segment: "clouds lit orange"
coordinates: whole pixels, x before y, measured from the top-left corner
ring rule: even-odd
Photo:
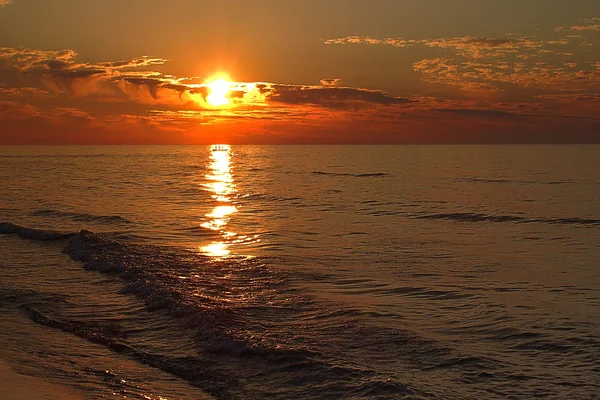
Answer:
[[[166,19],[158,29],[148,25],[122,26],[103,38],[95,34],[109,13],[90,4],[69,8],[70,1],[60,2],[30,23],[31,9],[46,4],[38,0],[3,1],[0,21],[7,38],[0,49],[0,120],[5,128],[0,143],[417,143],[513,143],[598,142],[599,120],[595,110],[600,107],[599,18],[593,9],[575,12],[566,20],[558,10],[548,14],[539,27],[516,21],[509,31],[500,24],[487,28],[455,27],[433,16],[417,25],[406,16],[419,10],[392,8],[405,23],[376,27],[353,20],[345,27],[346,36],[327,34],[327,21],[315,21],[317,31],[293,24],[293,14],[265,5],[261,10],[270,20],[289,21],[290,31],[279,31],[267,24],[255,28],[242,12],[221,14],[206,25]],[[371,13],[373,19],[387,20],[382,11],[355,5],[355,16]],[[149,13],[157,18],[170,12],[165,4],[158,1]],[[131,5],[118,6],[124,22],[138,11]],[[186,0],[187,14],[201,14],[200,5]],[[51,26],[56,34],[44,41],[41,32]],[[490,4],[490,12],[511,12]],[[76,22],[67,30],[66,15]],[[464,135],[465,130],[476,131],[478,135]],[[250,7],[239,3],[238,11]],[[192,37],[202,38],[200,45]]]

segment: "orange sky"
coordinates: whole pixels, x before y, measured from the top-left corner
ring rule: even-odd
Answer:
[[[321,1],[286,2],[266,0],[253,2],[226,0],[219,2],[183,0],[172,1],[146,0],[87,2],[71,0],[0,0],[0,144],[204,144],[218,142],[257,144],[320,143],[600,143],[600,2],[528,1],[423,0]],[[225,77],[232,81],[215,106],[215,88],[209,81]]]

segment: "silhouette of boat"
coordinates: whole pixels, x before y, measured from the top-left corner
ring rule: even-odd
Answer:
[[[216,151],[229,151],[229,146],[225,145],[214,145],[211,147],[211,151],[215,152]]]

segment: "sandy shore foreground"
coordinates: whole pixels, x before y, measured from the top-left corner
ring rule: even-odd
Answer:
[[[66,387],[47,382],[42,379],[19,374],[13,371],[10,366],[0,359],[0,399],[23,400],[82,400],[83,398],[80,394]]]

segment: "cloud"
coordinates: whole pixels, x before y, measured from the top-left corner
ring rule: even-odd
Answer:
[[[510,54],[517,52],[527,52],[534,51],[543,46],[540,42],[527,38],[490,38],[468,37],[460,37],[456,38],[446,38],[420,41],[419,44],[430,48],[449,49],[453,50],[458,55],[470,59],[497,58],[503,58]]]
[[[75,50],[44,50],[8,48],[0,48],[0,96],[17,98],[24,104],[19,107],[17,102],[10,102],[3,106],[6,110],[0,119],[13,122],[7,126],[11,131],[24,133],[27,129],[49,131],[61,138],[59,142],[79,142],[74,131],[57,132],[56,126],[79,127],[82,132],[90,129],[127,132],[143,128],[158,132],[197,132],[200,127],[226,127],[232,131],[257,124],[290,124],[317,127],[337,119],[352,118],[368,119],[370,113],[382,107],[390,109],[408,107],[413,102],[410,98],[394,96],[381,91],[338,86],[340,78],[323,79],[320,86],[277,84],[266,82],[232,82],[229,95],[231,106],[218,110],[206,103],[206,98],[210,91],[209,86],[196,78],[183,77],[179,78],[149,70],[151,66],[166,63],[162,58],[140,57],[127,60],[92,63],[79,62]],[[27,140],[45,143],[45,139],[34,136]],[[14,116],[28,122],[20,125]],[[104,142],[104,139],[95,138],[94,143]],[[30,102],[36,102],[40,107],[29,106]],[[13,135],[12,142],[20,140]]]
[[[349,36],[346,37],[331,39],[324,40],[324,44],[329,45],[359,44],[378,45],[384,45],[396,47],[407,47],[417,43],[417,41],[410,41],[399,38],[389,38],[379,39],[368,36]]]
[[[599,124],[595,119],[597,103],[589,85],[598,83],[600,63],[582,60],[570,64],[568,56],[560,57],[560,67],[538,59],[526,61],[517,57],[521,51],[537,52],[539,42],[523,38],[498,39],[466,37],[420,41],[383,40],[386,45],[418,46],[443,52],[445,57],[431,57],[411,64],[424,81],[460,89],[459,95],[442,95],[435,89],[436,96],[401,95],[359,87],[341,86],[339,78],[322,79],[319,85],[260,82],[232,82],[228,107],[216,108],[205,103],[210,87],[200,77],[178,77],[151,70],[152,66],[165,64],[166,59],[153,57],[138,57],[127,60],[88,63],[79,61],[76,51],[0,48],[0,124],[2,128],[1,143],[206,143],[214,140],[253,143],[435,143],[497,142],[505,139],[494,135],[509,132],[528,132],[561,125],[565,133],[577,129],[587,132],[597,128]],[[548,88],[547,97],[538,97],[530,101],[498,101],[510,85],[527,88],[540,87]],[[562,93],[564,82],[580,92]],[[558,42],[541,46],[564,46]],[[557,123],[568,118],[571,125]],[[476,137],[468,132],[485,132]],[[377,44],[374,38],[364,43]],[[350,43],[364,39],[350,39]]]
[[[572,26],[569,29],[573,31],[600,31],[600,17],[592,17],[594,18],[590,18],[579,20],[580,24]]]
[[[113,72],[117,70],[129,68],[138,68],[153,65],[162,65],[168,60],[160,58],[155,58],[146,56],[123,61],[111,62],[103,62],[96,64],[79,63],[74,60],[78,55],[73,49],[55,50],[46,50],[19,48],[0,47],[0,57],[10,60],[16,68],[22,71],[52,71],[67,70],[74,71],[97,70],[105,72]]]
[[[6,6],[12,3],[14,1],[10,0],[0,0],[0,7]]]
[[[572,58],[576,53],[562,51],[561,47],[570,46],[570,38],[543,41],[526,36],[501,38],[474,37],[468,36],[462,37],[413,40],[387,38],[379,39],[366,36],[350,36],[345,38],[330,39],[323,42],[328,45],[341,44],[356,44],[390,46],[403,48],[417,46],[432,49],[444,50],[444,56],[424,59],[413,63],[413,70],[419,73],[424,82],[453,86],[464,92],[487,94],[504,92],[508,86],[539,87],[556,86],[572,84],[583,85],[598,81],[598,76],[588,69],[584,68],[577,70],[570,64],[564,62],[559,65],[552,65],[551,57]],[[450,50],[453,54],[447,55]]]
[[[600,93],[556,93],[550,94],[537,95],[536,98],[551,100],[559,101],[572,102],[596,102],[600,103]]]
[[[91,64],[76,61],[77,54],[72,50],[39,50],[2,47],[0,51],[0,81],[3,85],[1,90],[5,92],[18,90],[24,86],[58,95],[76,98],[87,98],[105,102],[126,101],[167,105],[186,104],[201,104],[191,98],[192,91],[199,92],[193,85],[182,85],[174,78],[157,72],[144,69],[145,67],[164,64],[167,59],[148,57],[140,57],[129,60]]]
[[[164,64],[167,60],[160,58],[142,57],[114,62],[103,62],[93,64],[78,62],[76,53],[72,50],[48,50],[19,49],[4,47],[0,49],[0,59],[5,60],[0,72],[0,80],[3,84],[1,91],[16,91],[25,84],[33,90],[46,91],[54,95],[93,100],[103,102],[123,102],[132,101],[137,103],[200,110],[213,108],[205,101],[210,89],[204,83],[182,83],[191,79],[181,79],[146,70],[148,66]],[[370,104],[385,105],[409,103],[409,99],[392,96],[380,91],[336,86],[341,80],[337,78],[321,80],[321,86],[292,85],[264,83],[234,83],[229,96],[233,105],[241,107],[264,104],[270,102],[290,104],[307,104],[328,108],[361,107]]]
[[[120,69],[145,67],[153,65],[161,65],[168,61],[168,60],[160,58],[155,58],[144,56],[145,57],[136,58],[129,60],[113,62],[109,62],[99,63],[98,66],[104,67],[113,70]]]
[[[577,25],[570,27],[570,30],[577,31],[600,31],[600,24],[596,24],[594,25]]]
[[[266,96],[267,100],[280,103],[293,104],[310,104],[333,108],[339,108],[356,107],[371,104],[385,105],[402,104],[411,103],[410,99],[402,97],[395,97],[381,91],[354,88],[344,87],[291,85],[275,84],[270,86],[270,90]]]
[[[448,109],[438,108],[433,111],[439,112],[465,115],[469,116],[473,116],[493,118],[514,118],[522,115],[521,114],[508,112],[506,111],[490,109],[470,109],[466,108],[460,109]]]
[[[88,121],[92,121],[97,119],[93,117],[88,113],[76,108],[68,107],[61,107],[63,108],[58,108],[53,111],[53,115],[59,119],[63,121],[65,117],[71,119],[78,119]]]
[[[413,64],[413,70],[422,74],[423,79],[427,82],[459,87],[462,91],[471,92],[491,93],[501,91],[501,89],[491,82],[491,77],[499,71],[502,71],[502,66],[490,64],[480,64],[474,63],[468,64],[468,67],[459,65],[448,58],[436,58],[422,60]]]
[[[400,38],[388,38],[380,39],[367,36],[350,36],[346,37],[325,40],[323,44],[330,45],[359,44],[389,46],[402,48],[418,46],[424,47],[446,49],[451,49],[464,56],[470,58],[479,58],[492,56],[501,57],[506,53],[522,50],[529,50],[541,48],[542,44],[529,38],[496,38],[474,37],[467,36],[463,37],[416,40],[408,40]]]
[[[50,92],[46,90],[40,89],[33,87],[24,86],[22,87],[7,87],[3,84],[0,84],[0,95],[21,96],[42,95],[48,95]]]
[[[11,101],[0,101],[0,120],[9,121],[25,121],[34,119],[39,120],[44,120],[50,123],[59,124],[69,123],[75,120],[90,122],[97,119],[88,113],[79,109],[71,107],[59,107],[48,110],[44,110],[34,105],[27,103],[23,103]]]
[[[0,100],[0,120],[8,119],[20,121],[35,117],[41,116],[43,114],[36,107],[27,103],[24,104],[19,102],[11,101],[4,101]]]
[[[166,59],[146,57],[141,57],[126,61],[110,62],[105,62],[94,64],[82,63],[75,60],[78,55],[75,51],[70,49],[60,50],[45,50],[4,47],[0,47],[0,59],[4,60],[21,73],[32,74],[44,74],[61,76],[80,77],[97,74],[102,74],[111,75],[119,73],[126,74],[136,74],[132,71],[122,72],[123,69],[134,69],[151,65],[160,65],[166,63]],[[150,74],[148,71],[143,74]]]
[[[554,32],[575,31],[583,32],[586,31],[600,31],[600,17],[595,17],[591,18],[587,18],[579,20],[577,25],[574,25],[569,27],[561,26],[554,28]]]
[[[419,47],[423,49],[431,49],[434,53],[430,57],[413,62],[413,71],[419,73],[422,81],[456,88],[460,91],[478,95],[497,95],[509,92],[509,89],[548,90],[573,88],[584,89],[600,84],[599,68],[593,52],[589,49],[597,40],[592,34],[600,28],[600,17],[581,19],[577,24],[569,28],[559,27],[554,32],[577,31],[577,35],[568,35],[546,32],[548,39],[512,34],[498,38],[465,36],[461,37],[427,39],[377,38],[369,36],[350,36],[324,40],[325,45],[355,45],[388,46],[400,48]]]
[[[446,58],[435,58],[422,60],[413,64],[414,71],[421,73],[423,79],[427,82],[454,86],[467,91],[483,91],[496,92],[504,90],[509,87],[537,88],[541,89],[558,88],[583,89],[600,84],[600,71],[585,67],[577,69],[575,64],[552,65],[542,61],[531,63],[508,61],[504,63],[480,62],[461,62]]]
[[[343,80],[339,78],[335,78],[333,79],[322,79],[320,80],[320,84],[323,86],[336,86]]]

